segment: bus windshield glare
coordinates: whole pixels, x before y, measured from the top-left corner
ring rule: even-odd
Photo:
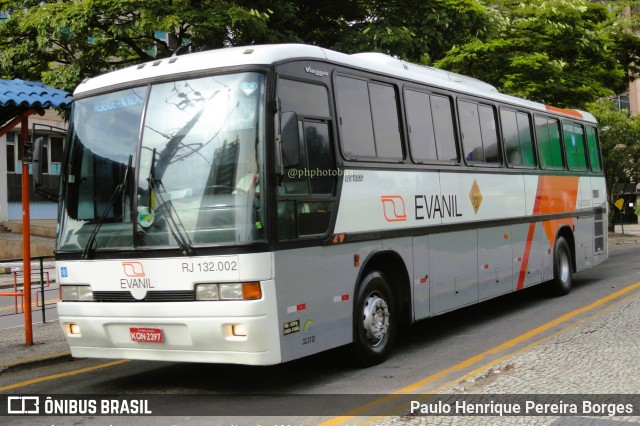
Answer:
[[[65,166],[57,250],[89,252],[103,250],[142,248],[179,248],[187,252],[200,245],[256,242],[263,239],[264,197],[260,197],[260,182],[263,182],[264,75],[256,73],[238,73],[154,84],[81,99],[75,102],[70,125],[68,153]]]

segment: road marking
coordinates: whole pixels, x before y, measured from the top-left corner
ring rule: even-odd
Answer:
[[[567,313],[549,322],[505,342],[499,345],[426,377],[367,404],[356,408],[346,415],[332,418],[318,425],[321,426],[335,426],[340,425],[358,416],[363,415],[372,408],[391,401],[404,394],[409,394],[451,373],[459,371],[472,366],[484,360],[490,355],[497,354],[524,342],[574,318],[579,315],[599,307],[640,287],[640,281],[602,298],[588,305]],[[526,346],[521,350],[504,355],[496,360],[491,361],[463,376],[464,377],[485,367],[494,364],[543,342],[547,338],[543,338]],[[578,324],[574,324],[560,330],[548,337],[548,338],[565,331]],[[452,383],[461,381],[458,379],[440,387],[435,391],[439,391]],[[625,299],[627,299],[638,295],[634,294]],[[603,308],[602,312],[607,311]]]
[[[639,293],[635,293],[617,301],[606,307],[593,313],[587,317],[580,320],[545,337],[543,337],[518,350],[506,354],[496,359],[486,363],[468,373],[460,377],[429,391],[429,394],[424,395],[426,398],[419,399],[424,402],[428,397],[433,396],[446,389],[450,388],[471,377],[474,377],[494,366],[506,360],[536,347],[552,339],[573,329],[587,321],[609,312],[625,302],[638,296]],[[358,425],[367,426],[374,422],[383,418],[397,415],[404,407],[406,410],[406,404],[394,408],[389,410],[387,414],[377,416],[366,419],[364,422],[359,422]]]
[[[75,375],[81,374],[100,369],[118,365],[131,361],[129,360],[118,360],[103,364],[62,373],[41,377],[18,383],[2,387],[0,387],[0,391],[5,391],[22,387],[42,382]]]

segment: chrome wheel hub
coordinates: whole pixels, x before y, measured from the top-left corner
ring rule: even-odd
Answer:
[[[567,283],[569,279],[570,273],[569,257],[568,257],[566,252],[560,252],[559,265],[559,275],[561,283]]]
[[[387,304],[385,300],[379,297],[376,293],[372,293],[368,297],[364,304],[363,317],[363,324],[367,339],[372,347],[376,347],[382,342],[386,335],[389,327],[389,322],[390,312]]]

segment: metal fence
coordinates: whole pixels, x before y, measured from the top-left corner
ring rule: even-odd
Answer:
[[[55,267],[53,262],[44,262],[55,258],[52,256],[31,257],[31,304],[30,308],[33,314],[41,313],[41,321],[46,323],[46,311],[55,308],[55,304],[59,301],[59,290],[55,278]],[[5,274],[0,274],[0,317],[4,317],[16,315],[23,315],[26,308],[23,303],[24,291],[24,272],[22,266],[23,259],[0,260],[0,270],[4,269]]]

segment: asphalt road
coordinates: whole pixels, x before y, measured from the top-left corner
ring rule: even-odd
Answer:
[[[288,415],[303,412],[280,404],[308,404],[308,399],[283,400],[280,395],[310,395],[317,403],[334,404],[336,395],[385,394],[396,392],[429,393],[451,382],[482,364],[510,353],[573,324],[583,318],[585,314],[575,313],[581,308],[640,281],[640,250],[634,245],[612,247],[607,262],[593,269],[574,276],[574,288],[568,296],[555,298],[549,296],[543,287],[539,286],[421,322],[402,330],[395,353],[385,364],[367,369],[358,369],[347,363],[344,349],[333,350],[304,359],[272,367],[258,367],[138,361],[79,360],[20,371],[9,371],[0,375],[0,388],[8,384],[23,384],[9,392],[13,395],[38,394],[115,395],[185,395],[187,411],[171,417],[96,417],[92,416],[31,418],[17,417],[2,419],[2,424],[33,425],[149,425],[242,425],[246,424],[311,425],[330,420],[334,410],[330,406],[323,412],[297,416]],[[363,400],[345,396],[341,400],[351,402],[353,407],[362,406]],[[190,415],[200,412],[224,413],[215,417],[202,417]],[[270,414],[274,417],[246,417],[256,413]],[[535,329],[541,330],[533,335],[526,334]],[[564,321],[556,320],[571,312]],[[261,395],[248,398],[246,394]]]

